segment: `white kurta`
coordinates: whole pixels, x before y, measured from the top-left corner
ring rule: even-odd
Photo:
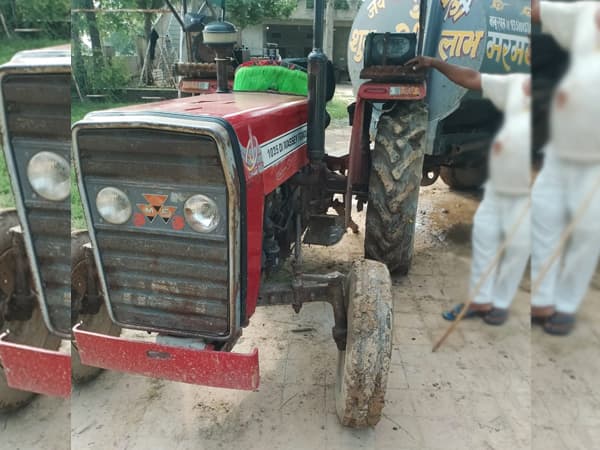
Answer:
[[[474,217],[472,242],[473,252],[470,287],[475,303],[491,303],[497,308],[508,309],[516,293],[530,254],[530,221],[528,204],[530,181],[530,98],[526,96],[524,87],[530,76],[525,74],[495,75],[482,74],[482,84],[483,96],[489,99],[496,107],[504,112],[504,122],[493,142],[489,160],[489,170],[490,176],[486,184],[484,197]],[[490,265],[502,244],[510,236],[509,243],[496,269],[476,294],[474,290],[481,277]]]
[[[600,33],[595,16],[600,7],[599,2],[541,2],[541,15],[543,30],[553,35],[560,45],[571,52],[571,64],[565,76],[559,84],[552,104],[550,144],[546,147],[546,160],[532,190],[532,212],[533,216],[532,245],[532,279],[536,279],[541,270],[555,250],[566,227],[580,211],[581,205],[591,192],[600,175]],[[559,259],[544,278],[539,290],[532,297],[532,306],[554,306],[557,311],[571,314],[576,312],[586,293],[600,256],[600,191],[597,191],[591,203],[579,221]]]

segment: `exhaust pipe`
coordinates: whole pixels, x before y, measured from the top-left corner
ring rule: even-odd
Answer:
[[[308,92],[309,112],[307,130],[308,152],[311,163],[317,163],[323,161],[325,154],[325,123],[326,111],[325,107],[326,101],[326,73],[328,59],[323,50],[324,0],[315,0],[314,9],[313,38],[313,49],[308,58]]]

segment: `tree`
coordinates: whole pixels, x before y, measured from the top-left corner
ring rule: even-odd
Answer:
[[[0,10],[8,22],[8,26],[12,28],[40,28],[49,35],[59,38],[68,38],[69,32],[69,17],[71,5],[70,0],[30,0],[26,1],[4,0],[0,0]]]
[[[85,13],[87,25],[87,30],[91,41],[93,58],[94,70],[97,71],[102,68],[102,43],[95,11],[89,11]],[[74,0],[74,3],[78,4],[83,8],[87,10],[95,10],[93,0]]]
[[[279,19],[288,18],[297,6],[297,0],[226,0],[226,19],[235,24],[240,30],[249,25],[260,24],[266,19]]]

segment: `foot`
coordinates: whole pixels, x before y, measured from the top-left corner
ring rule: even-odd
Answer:
[[[489,312],[492,308],[492,304],[471,304],[468,309],[463,318],[467,318],[482,317]],[[446,320],[451,321],[457,320],[456,319],[462,310],[464,305],[463,303],[458,304],[451,309],[442,313],[442,317]]]
[[[554,306],[531,306],[531,323],[534,324],[543,326],[545,323],[555,312]]]
[[[507,319],[509,314],[508,309],[503,309],[494,307],[486,313],[483,317],[483,321],[487,324],[497,326],[501,325],[505,323]]]
[[[569,314],[558,312],[554,312],[545,322],[543,327],[545,332],[552,335],[557,335],[561,336],[568,335],[573,329],[575,325],[575,314]]]

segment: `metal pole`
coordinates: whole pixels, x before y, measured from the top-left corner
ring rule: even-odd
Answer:
[[[325,106],[327,63],[328,60],[322,49],[323,43],[324,0],[315,0],[314,10],[313,39],[313,50],[308,57],[308,93],[309,111],[307,129],[307,135],[309,158],[311,162],[316,163],[321,162],[325,155]]]

